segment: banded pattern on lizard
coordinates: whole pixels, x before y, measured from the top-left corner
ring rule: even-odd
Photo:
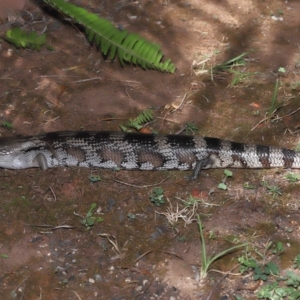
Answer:
[[[22,169],[38,167],[44,170],[49,168],[71,166],[94,168],[153,170],[169,170],[173,169],[184,170],[194,170],[191,179],[196,179],[202,169],[215,168],[271,168],[275,167],[292,168],[300,168],[300,154],[292,150],[270,146],[243,144],[215,138],[180,135],[159,135],[135,133],[129,133],[102,131],[89,131],[67,132],[48,133],[35,136],[4,138],[0,138],[0,167],[10,169]]]

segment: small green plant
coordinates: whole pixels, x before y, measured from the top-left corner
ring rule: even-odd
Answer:
[[[272,195],[272,197],[275,198],[278,196],[282,196],[281,188],[279,186],[275,185],[270,185],[267,181],[263,180],[262,183],[262,185],[266,187],[270,195],[271,193]]]
[[[260,73],[258,72],[249,72],[234,70],[230,70],[230,74],[231,72],[233,75],[232,82],[231,80],[230,87],[233,87],[240,83],[244,82],[251,77],[256,75]]]
[[[132,213],[128,213],[127,216],[129,220],[133,220],[136,219],[136,214]]]
[[[260,299],[271,300],[281,300],[286,299],[295,300],[300,298],[300,276],[291,271],[287,271],[284,277],[278,278],[277,277],[277,281],[273,282],[267,284],[262,286],[258,291],[256,296]],[[278,282],[282,282],[281,284]]]
[[[245,182],[243,186],[245,189],[255,189],[256,187],[255,186],[250,184],[247,182]]]
[[[233,87],[240,83],[247,81],[251,77],[260,74],[259,72],[246,72],[246,63],[245,56],[248,55],[248,51],[243,53],[227,61],[212,68],[212,73],[221,72],[219,71],[224,72],[224,71],[228,72],[232,74],[232,78],[231,82],[229,86]]]
[[[295,257],[294,262],[294,269],[300,269],[300,254],[299,254]]]
[[[162,188],[158,187],[154,187],[152,190],[152,194],[151,192],[150,197],[151,202],[155,204],[156,206],[160,206],[165,203],[164,190]]]
[[[297,152],[300,152],[300,143],[298,143],[295,148],[296,153]]]
[[[295,182],[299,181],[300,177],[300,174],[296,174],[291,172],[289,173],[284,177],[289,181],[287,182],[293,183],[297,183]]]
[[[283,67],[279,67],[278,70],[279,73],[284,74],[287,72],[285,68]]]
[[[274,255],[280,255],[284,250],[283,246],[281,242],[273,243],[274,242],[269,242],[265,245],[263,253],[254,248],[255,253],[260,257],[260,262],[252,256],[248,256],[248,252],[243,256],[239,257],[238,260],[240,263],[240,271],[243,275],[246,272],[253,272],[253,280],[261,280],[266,281],[270,275],[279,275],[279,269],[277,264],[271,261],[266,262],[268,253],[272,253]]]
[[[176,238],[178,242],[185,242],[187,239],[185,235],[181,235],[183,236],[177,236],[177,238]]]
[[[133,119],[129,119],[128,123],[124,125],[120,125],[121,130],[126,132],[130,131],[130,128],[134,129],[138,131],[142,129],[144,124],[148,122],[153,120],[153,113],[151,109],[147,109],[147,110],[142,111],[137,117]]]
[[[6,36],[4,39],[10,43],[14,44],[17,48],[29,48],[33,50],[37,50],[40,51],[41,47],[45,44],[46,40],[46,36],[45,34],[39,35],[37,35],[37,33],[33,31],[27,33],[19,28],[16,27],[6,32]]]
[[[233,67],[232,66],[238,67],[236,66],[244,66],[245,64],[244,58],[248,53],[249,52],[245,52],[225,62],[214,67],[213,67],[212,71],[224,71],[229,70]]]
[[[272,275],[277,275],[279,274],[279,270],[278,266],[274,263],[273,262],[269,262],[265,264],[260,264],[253,258],[247,258],[243,256],[238,258],[238,262],[239,261],[241,265],[240,267],[240,271],[242,274],[251,270],[253,270],[253,278],[256,282],[256,280],[261,280],[265,281],[267,280],[269,275],[274,274]]]
[[[104,218],[93,216],[94,210],[96,209],[97,205],[96,203],[92,203],[90,208],[85,217],[82,218],[81,223],[83,225],[89,230],[97,223],[102,222]]]
[[[9,130],[13,128],[13,125],[10,123],[6,121],[3,121],[1,125],[3,126],[1,127],[3,127],[7,130]]]
[[[183,132],[185,134],[194,134],[196,130],[197,132],[198,130],[198,128],[192,123],[186,123],[185,126],[185,128]]]
[[[227,190],[227,186],[226,181],[228,177],[232,177],[233,173],[233,172],[226,169],[224,171],[225,176],[221,183],[218,186],[218,188],[222,190]]]
[[[291,89],[293,90],[297,90],[298,87],[299,89],[300,85],[300,82],[293,82],[291,85]]]
[[[200,235],[201,247],[201,265],[202,263],[200,270],[200,279],[205,279],[208,273],[208,270],[213,262],[214,262],[220,258],[238,249],[247,245],[246,243],[234,246],[225,250],[221,252],[216,255],[209,257],[206,252],[206,246],[204,237],[203,232],[202,223],[199,215],[197,213],[197,219],[198,227]]]
[[[287,271],[286,273],[286,277],[283,279],[286,279],[286,284],[289,286],[291,286],[298,289],[300,288],[300,276],[296,274],[292,271]],[[298,292],[299,294],[297,295],[300,295],[300,290]]]
[[[280,80],[276,79],[274,90],[271,102],[271,105],[268,113],[270,117],[271,116],[272,116],[277,109],[281,105],[277,103],[277,98],[279,87],[279,81]]]
[[[188,207],[192,207],[196,206],[197,207],[199,203],[203,202],[202,201],[201,199],[194,197],[191,195],[190,194],[187,200],[179,199],[183,202],[184,206]]]
[[[207,237],[211,240],[215,240],[217,237],[214,231],[215,230],[210,230],[209,233],[209,237]]]
[[[91,182],[94,183],[101,181],[101,177],[98,175],[89,175],[88,177]]]
[[[283,288],[279,287],[279,286],[278,282],[274,282],[265,285],[261,287],[257,294],[258,299],[264,299],[277,300],[281,300],[286,296],[287,296],[286,292]]]
[[[277,254],[277,255],[282,253],[284,250],[284,248],[282,242],[278,242],[275,244],[272,243],[271,247],[272,246],[270,249],[271,249],[273,254]]]
[[[256,268],[254,270],[254,277],[253,275],[254,280],[258,280],[260,279],[264,281],[267,280],[268,276],[272,274],[273,275],[278,275],[279,273],[279,269],[277,265],[273,262],[269,262],[263,266],[256,266]]]
[[[230,234],[230,235],[224,237],[224,241],[225,240],[231,243],[239,243],[240,241],[240,237],[239,237],[235,235]]]
[[[10,258],[9,257],[9,255],[5,254],[0,254],[0,257],[6,259]]]

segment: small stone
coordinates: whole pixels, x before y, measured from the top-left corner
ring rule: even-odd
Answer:
[[[142,286],[138,286],[134,289],[138,292],[142,291],[143,287]]]
[[[95,274],[94,277],[96,281],[102,281],[102,276],[99,274]]]
[[[283,17],[279,16],[279,17],[273,15],[272,17],[271,15],[271,19],[275,21],[283,21],[284,20]]]
[[[95,283],[95,280],[91,278],[88,279],[89,283],[93,283],[91,284]]]

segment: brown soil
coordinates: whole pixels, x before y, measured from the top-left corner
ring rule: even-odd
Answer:
[[[13,10],[22,7],[22,1],[8,10],[6,1],[0,1],[1,35],[15,23],[25,30],[46,31],[48,44],[54,47],[54,52],[43,48],[40,52],[16,48],[2,39],[0,54],[1,73],[0,77],[1,121],[13,124],[13,130],[1,129],[1,136],[28,135],[63,130],[119,130],[119,125],[148,107],[154,108],[155,121],[148,128],[164,133],[173,133],[183,128],[186,123],[192,123],[199,129],[196,134],[246,142],[260,143],[290,148],[296,148],[299,124],[300,58],[299,40],[300,32],[300,2],[272,0],[184,1],[171,0],[149,1],[130,1],[86,0],[72,2],[152,41],[160,44],[166,57],[170,57],[177,67],[175,74],[162,73],[128,65],[122,68],[117,60],[112,62],[103,57],[97,47],[88,43],[82,31],[40,1],[27,2],[22,13]],[[264,250],[268,241],[282,241],[286,251],[276,260],[282,272],[291,267],[299,245],[299,185],[289,183],[285,178],[287,170],[233,170],[233,178],[227,178],[228,190],[222,191],[217,188],[224,177],[223,170],[207,170],[194,182],[185,181],[183,172],[110,171],[62,168],[43,171],[36,169],[17,171],[1,170],[0,233],[0,299],[37,299],[235,299],[235,294],[247,299],[255,299],[260,282],[255,282],[251,276],[230,274],[238,272],[238,268],[233,269],[242,251],[227,255],[211,266],[216,272],[209,272],[207,280],[199,280],[200,253],[201,247],[197,222],[186,224],[181,220],[172,227],[165,216],[167,209],[184,209],[183,202],[177,198],[187,200],[190,194],[202,199],[196,211],[201,215],[209,255],[217,253],[237,243],[248,242],[250,249]],[[237,56],[248,51],[243,68],[233,69],[249,75],[237,84],[233,84],[234,75],[227,71],[211,75],[211,67]],[[274,114],[272,120],[268,120],[255,127],[270,109],[275,83],[278,78],[280,82],[277,102],[283,105]],[[92,203],[96,203],[95,216],[104,218],[89,230],[81,223]],[[161,186],[168,201],[158,208],[148,198],[155,185]],[[263,184],[263,180],[271,186],[280,186],[282,195],[271,195]],[[89,179],[90,174],[101,175],[102,181],[91,183]],[[245,182],[255,188],[244,189]]]

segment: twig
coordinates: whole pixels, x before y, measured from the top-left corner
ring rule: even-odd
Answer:
[[[281,117],[282,120],[284,118],[290,116],[294,114],[298,111],[300,110],[300,106],[299,108],[292,112],[286,115]]]
[[[48,188],[52,193],[54,197],[54,201],[55,203],[57,199],[55,194],[51,186],[48,187]],[[44,194],[45,195],[46,194],[48,190],[46,190]]]
[[[115,179],[113,179],[115,182],[129,186],[137,188],[146,188],[156,186],[161,184],[167,180],[168,178],[169,180],[169,176],[166,177],[166,178],[161,181],[161,182],[149,185],[136,185],[128,183]]]
[[[25,224],[26,226],[37,227],[47,228],[51,230],[64,229],[72,229],[76,228],[76,226],[66,225],[52,226],[54,225],[39,225],[29,224]]]
[[[124,247],[127,245],[128,241],[128,240],[125,242],[122,248],[119,247],[116,237],[110,234],[102,233],[104,234],[97,234],[102,237],[106,237],[108,240],[113,246],[114,251],[117,253],[117,256],[111,258],[111,260],[115,260],[118,259],[123,260],[125,257],[126,253],[128,249]]]
[[[16,291],[28,278],[27,276],[25,279],[21,281],[22,282],[17,285],[17,286],[11,293]]]
[[[185,100],[186,100],[187,96],[187,93],[185,93],[183,97],[181,102],[177,108],[176,107],[172,113],[176,112],[179,108],[180,110],[180,108]]]
[[[72,291],[77,297],[79,300],[83,300],[81,298],[76,291]]]
[[[171,122],[176,124],[180,124],[180,123],[173,120],[162,117],[156,117],[156,119],[162,119],[160,120]]]
[[[237,264],[221,277],[221,278],[213,287],[207,298],[204,300],[209,300],[214,290],[226,276],[230,275],[232,270],[233,270],[239,266],[241,264]]]
[[[84,79],[71,82],[73,83],[79,83],[91,81],[96,80],[104,80],[100,77],[96,77],[94,78]]]
[[[272,118],[272,116],[273,118],[275,113],[279,108],[289,105],[287,104],[283,105],[282,105],[274,110],[269,117],[267,117],[263,119],[253,127],[250,131],[252,131],[257,128],[260,124],[267,120]],[[281,117],[277,117],[277,120],[281,120],[286,117],[290,116],[294,114],[300,110],[300,106],[299,108],[292,112],[288,114]]]
[[[65,77],[69,78],[67,77],[73,78],[71,77],[77,78],[82,76],[65,75],[39,75],[35,77],[40,78],[54,78],[61,77]]]

